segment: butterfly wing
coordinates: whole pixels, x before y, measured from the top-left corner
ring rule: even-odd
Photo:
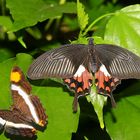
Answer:
[[[11,110],[14,108],[18,108],[24,115],[30,117],[35,122],[39,125],[43,127],[45,127],[46,123],[47,115],[46,116],[45,111],[38,97],[30,94],[31,90],[31,86],[30,85],[25,78],[24,74],[23,73],[20,69],[19,67],[14,67],[11,72],[11,89],[13,101],[13,104]]]
[[[95,76],[95,83],[97,87],[97,92],[101,94],[109,96],[111,98],[112,106],[115,106],[115,101],[113,97],[112,92],[116,87],[117,85],[121,83],[121,79],[125,79],[134,78],[139,79],[140,77],[140,57],[139,57],[133,53],[125,49],[118,46],[106,44],[97,44],[99,45],[95,45],[95,54],[98,59],[99,67],[98,71],[96,71]]]
[[[22,136],[33,137],[35,134],[34,128],[32,126],[32,120],[31,118],[27,118],[27,116],[24,116],[20,110],[15,108],[11,111],[7,110],[0,110],[0,126],[1,126],[0,128],[3,128],[4,129],[6,133],[13,135],[18,135]]]
[[[36,96],[31,95],[30,97],[32,102],[35,107],[37,115],[38,115],[39,120],[38,125],[39,125],[43,128],[40,129],[42,132],[45,128],[48,122],[48,117],[45,112],[45,110],[42,105],[38,97]]]
[[[10,80],[11,86],[11,90],[13,102],[12,108],[16,108],[15,107],[19,109],[23,112],[24,112],[25,115],[32,117],[30,110],[27,104],[26,103],[26,99],[30,104],[30,99],[27,97],[29,96],[31,91],[31,87],[29,83],[27,82],[23,73],[19,67],[15,66],[15,68],[14,66],[11,72]]]
[[[111,100],[112,106],[115,107],[116,105],[115,101],[112,94],[113,90],[115,89],[117,85],[121,83],[121,80],[117,78],[113,78],[107,71],[106,67],[102,64],[98,70],[95,74],[95,84],[97,88],[97,93],[101,94],[105,96],[109,96]]]
[[[85,62],[88,58],[88,50],[86,46],[87,45],[65,45],[61,47],[53,50],[48,51],[40,56],[36,59],[33,62],[29,68],[27,76],[31,79],[41,79],[50,77],[59,78],[69,78],[73,76],[76,72],[80,64],[87,65],[87,63]]]
[[[111,75],[113,77],[121,79],[126,79],[133,78],[140,79],[140,57],[129,51],[125,49],[118,46],[112,45],[104,44],[102,45],[95,45],[95,53],[99,59],[102,64],[105,65],[105,66],[107,70]]]

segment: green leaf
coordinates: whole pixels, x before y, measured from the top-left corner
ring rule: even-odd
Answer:
[[[50,4],[50,3],[43,0],[19,0],[21,1],[15,0],[8,0],[6,1],[7,6],[9,9],[11,14],[14,21],[13,27],[12,27],[11,31],[16,31],[23,28],[35,25],[37,22],[41,22],[47,19],[52,18],[57,18],[61,16],[62,16],[63,13],[76,13],[76,4],[72,2],[68,3],[68,2],[64,4],[60,5],[61,4]]]
[[[104,126],[103,113],[103,109],[105,102],[106,104],[107,99],[108,98],[102,95],[97,94],[96,90],[96,86],[92,86],[92,88],[91,92],[89,96],[87,96],[88,101],[90,101],[91,102],[98,117],[100,125],[100,126],[103,130]]]
[[[116,12],[111,18],[106,26],[105,36],[104,34],[104,36],[105,40],[109,41],[109,42],[114,44],[119,45],[128,49],[140,55],[140,46],[139,48],[140,40],[140,5],[138,4],[134,5],[132,5],[124,8]]]
[[[42,81],[37,81],[35,85],[32,85],[33,90],[32,91],[33,94],[37,95],[40,99],[42,103],[44,108],[45,108],[48,115],[48,123],[49,121],[47,128],[44,132],[37,132],[38,140],[42,140],[46,139],[53,140],[57,139],[66,140],[70,140],[71,138],[72,132],[76,132],[78,124],[79,116],[79,112],[73,115],[72,108],[73,97],[68,94],[68,93],[63,91],[62,85],[55,82],[51,82],[50,80],[44,80],[41,82]],[[32,61],[32,57],[30,55],[26,54],[19,54],[15,57],[17,58],[12,58],[7,60],[2,63],[0,63],[0,70],[1,68],[0,75],[1,75],[0,79],[0,83],[1,87],[0,90],[0,94],[1,100],[0,109],[8,109],[12,103],[11,98],[9,86],[9,80],[11,68],[15,65],[18,65],[24,72],[26,76],[26,74],[27,70]],[[6,140],[6,139],[2,133],[1,140]]]
[[[139,93],[140,89],[140,82],[137,82],[137,83],[128,87],[127,88],[127,89],[120,93],[119,92],[120,97],[117,103],[117,107],[114,109],[110,108],[108,112],[107,111],[104,117],[105,119],[106,128],[108,132],[113,140],[130,140],[139,139],[140,137],[140,123],[139,119],[140,115],[140,97]]]
[[[11,17],[5,16],[0,16],[0,25],[6,28],[5,30],[7,31],[8,30],[12,27],[12,22],[10,18]]]
[[[77,12],[79,25],[81,30],[83,31],[87,25],[88,24],[88,20],[89,18],[87,13],[86,15],[86,12],[84,10],[84,6],[82,5],[83,4],[78,1],[80,0],[77,0]]]
[[[4,61],[5,60],[9,59],[9,58],[14,56],[14,53],[10,50],[5,47],[0,46],[0,62]]]

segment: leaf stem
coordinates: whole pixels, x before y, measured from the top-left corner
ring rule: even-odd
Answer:
[[[107,13],[109,14],[105,14],[101,16],[92,22],[83,33],[83,36],[85,36],[90,29],[99,21],[104,18],[108,16],[114,15],[116,13]]]

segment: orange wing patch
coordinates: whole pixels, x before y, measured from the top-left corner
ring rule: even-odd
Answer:
[[[105,94],[106,94],[106,92],[110,94],[110,92],[112,92],[116,86],[120,83],[120,80],[118,78],[114,78],[110,76],[105,76],[105,74],[101,71],[100,70],[96,72],[95,75],[95,81],[96,79],[95,83],[97,87],[99,94],[101,92]]]
[[[85,71],[80,74],[82,75],[78,76],[78,75],[71,78],[65,79],[64,78],[64,82],[68,87],[69,89],[73,90],[77,93],[88,93],[92,84],[92,78],[93,80],[92,75],[93,74],[89,73],[85,68]]]
[[[111,99],[112,106],[115,107],[116,104],[114,99],[112,95],[112,91],[115,89],[118,84],[120,84],[121,80],[117,79],[119,78],[114,78],[109,75],[105,75],[103,71],[98,70],[95,74],[95,84],[97,87],[97,92],[100,94],[109,96]]]
[[[17,71],[14,72],[14,71],[11,72],[10,81],[11,81],[16,83],[20,81],[21,79],[21,74]]]

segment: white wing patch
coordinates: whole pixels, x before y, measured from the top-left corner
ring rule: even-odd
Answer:
[[[32,103],[29,97],[29,95],[27,95],[27,93],[23,91],[20,87],[21,86],[18,86],[14,84],[12,84],[11,87],[12,90],[14,90],[18,91],[19,95],[22,96],[22,97],[25,101],[29,108],[32,115],[36,122],[37,123],[39,123],[39,119],[36,113],[35,108]]]
[[[82,65],[80,65],[78,69],[74,75],[74,77],[80,77],[85,70],[85,67]]]
[[[33,129],[33,127],[25,124],[19,123],[15,123],[7,121],[6,123],[6,127],[10,127],[19,128],[26,128]]]
[[[0,118],[0,124],[5,125],[6,121],[4,119]]]
[[[107,78],[108,75],[110,77],[111,76],[108,72],[105,66],[105,65],[102,64],[100,68],[100,72],[101,70]]]

